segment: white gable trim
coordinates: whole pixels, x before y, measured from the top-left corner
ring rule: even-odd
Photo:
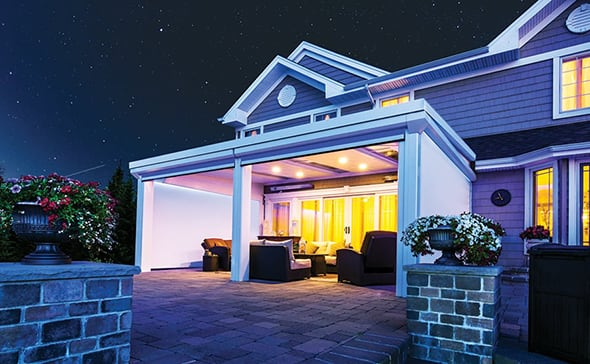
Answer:
[[[310,70],[296,63],[282,57],[277,56],[265,69],[242,95],[223,117],[219,119],[224,124],[243,125],[247,124],[247,115],[266,97],[272,88],[269,86],[275,85],[287,75],[289,75],[297,79],[325,92],[327,98],[343,92],[343,85],[331,79]]]
[[[564,2],[553,12],[542,20],[521,39],[519,34],[521,28],[525,25],[538,13],[543,10],[543,8],[555,0],[540,0],[534,4],[516,20],[493,40],[489,44],[490,53],[496,53],[522,47],[525,44],[543,29],[548,24],[552,21],[571,5],[576,1],[574,0],[559,0]]]
[[[360,62],[310,43],[303,41],[288,57],[288,59],[298,63],[304,56],[308,55],[323,62],[333,66],[347,71],[360,77],[369,78],[379,77],[388,74],[389,72],[385,70]]]

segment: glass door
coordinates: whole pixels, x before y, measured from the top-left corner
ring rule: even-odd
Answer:
[[[301,238],[307,242],[318,241],[321,239],[320,234],[320,229],[321,225],[320,221],[321,215],[321,200],[302,200],[301,203]]]
[[[322,239],[325,241],[344,242],[346,241],[345,234],[345,198],[327,198],[323,200],[323,235]]]
[[[352,197],[351,202],[352,204],[350,212],[349,210],[350,222],[348,225],[348,241],[354,250],[360,250],[362,242],[367,231],[375,230],[375,196],[360,196],[358,197]]]

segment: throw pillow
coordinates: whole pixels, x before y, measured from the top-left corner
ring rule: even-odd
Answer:
[[[318,248],[315,252],[315,254],[327,254],[328,244],[327,242],[314,242],[312,243],[318,246]]]
[[[344,244],[344,242],[340,243],[334,242],[328,242],[327,251],[327,255],[332,256],[336,256],[336,251],[345,247]]]

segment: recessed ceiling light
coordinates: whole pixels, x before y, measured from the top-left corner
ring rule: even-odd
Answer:
[[[358,167],[361,170],[366,170],[368,166],[367,165],[366,163],[360,163]]]
[[[276,174],[280,173],[281,172],[281,168],[278,166],[273,166],[272,168],[272,172]]]
[[[296,173],[296,177],[299,178],[300,178],[304,177],[304,173],[301,171],[297,171]]]
[[[342,164],[346,164],[348,162],[348,158],[346,157],[340,157],[338,160],[339,163]]]

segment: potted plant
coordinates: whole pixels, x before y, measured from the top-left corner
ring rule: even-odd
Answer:
[[[501,252],[501,238],[505,233],[501,225],[493,220],[475,213],[466,212],[459,215],[444,216],[440,215],[432,215],[418,218],[407,227],[402,234],[401,240],[405,245],[409,246],[414,256],[421,256],[434,254],[433,240],[431,236],[440,234],[439,230],[433,234],[433,230],[442,228],[450,231],[452,241],[441,261],[437,259],[436,264],[456,264],[453,260],[453,256],[463,264],[485,266],[496,264]]]
[[[529,226],[519,234],[520,238],[523,239],[524,245],[524,251],[525,255],[528,254],[528,250],[532,247],[536,245],[548,243],[550,242],[550,236],[551,232],[542,225],[536,225],[534,226]]]
[[[26,176],[16,179],[0,179],[0,229],[4,232],[13,230],[25,239],[33,241],[37,246],[36,251],[23,262],[31,264],[58,264],[69,263],[68,258],[63,255],[56,244],[70,239],[77,241],[89,250],[91,258],[111,249],[114,242],[112,236],[116,218],[114,211],[115,201],[108,192],[99,189],[96,182],[85,183],[55,174],[47,176]]]

